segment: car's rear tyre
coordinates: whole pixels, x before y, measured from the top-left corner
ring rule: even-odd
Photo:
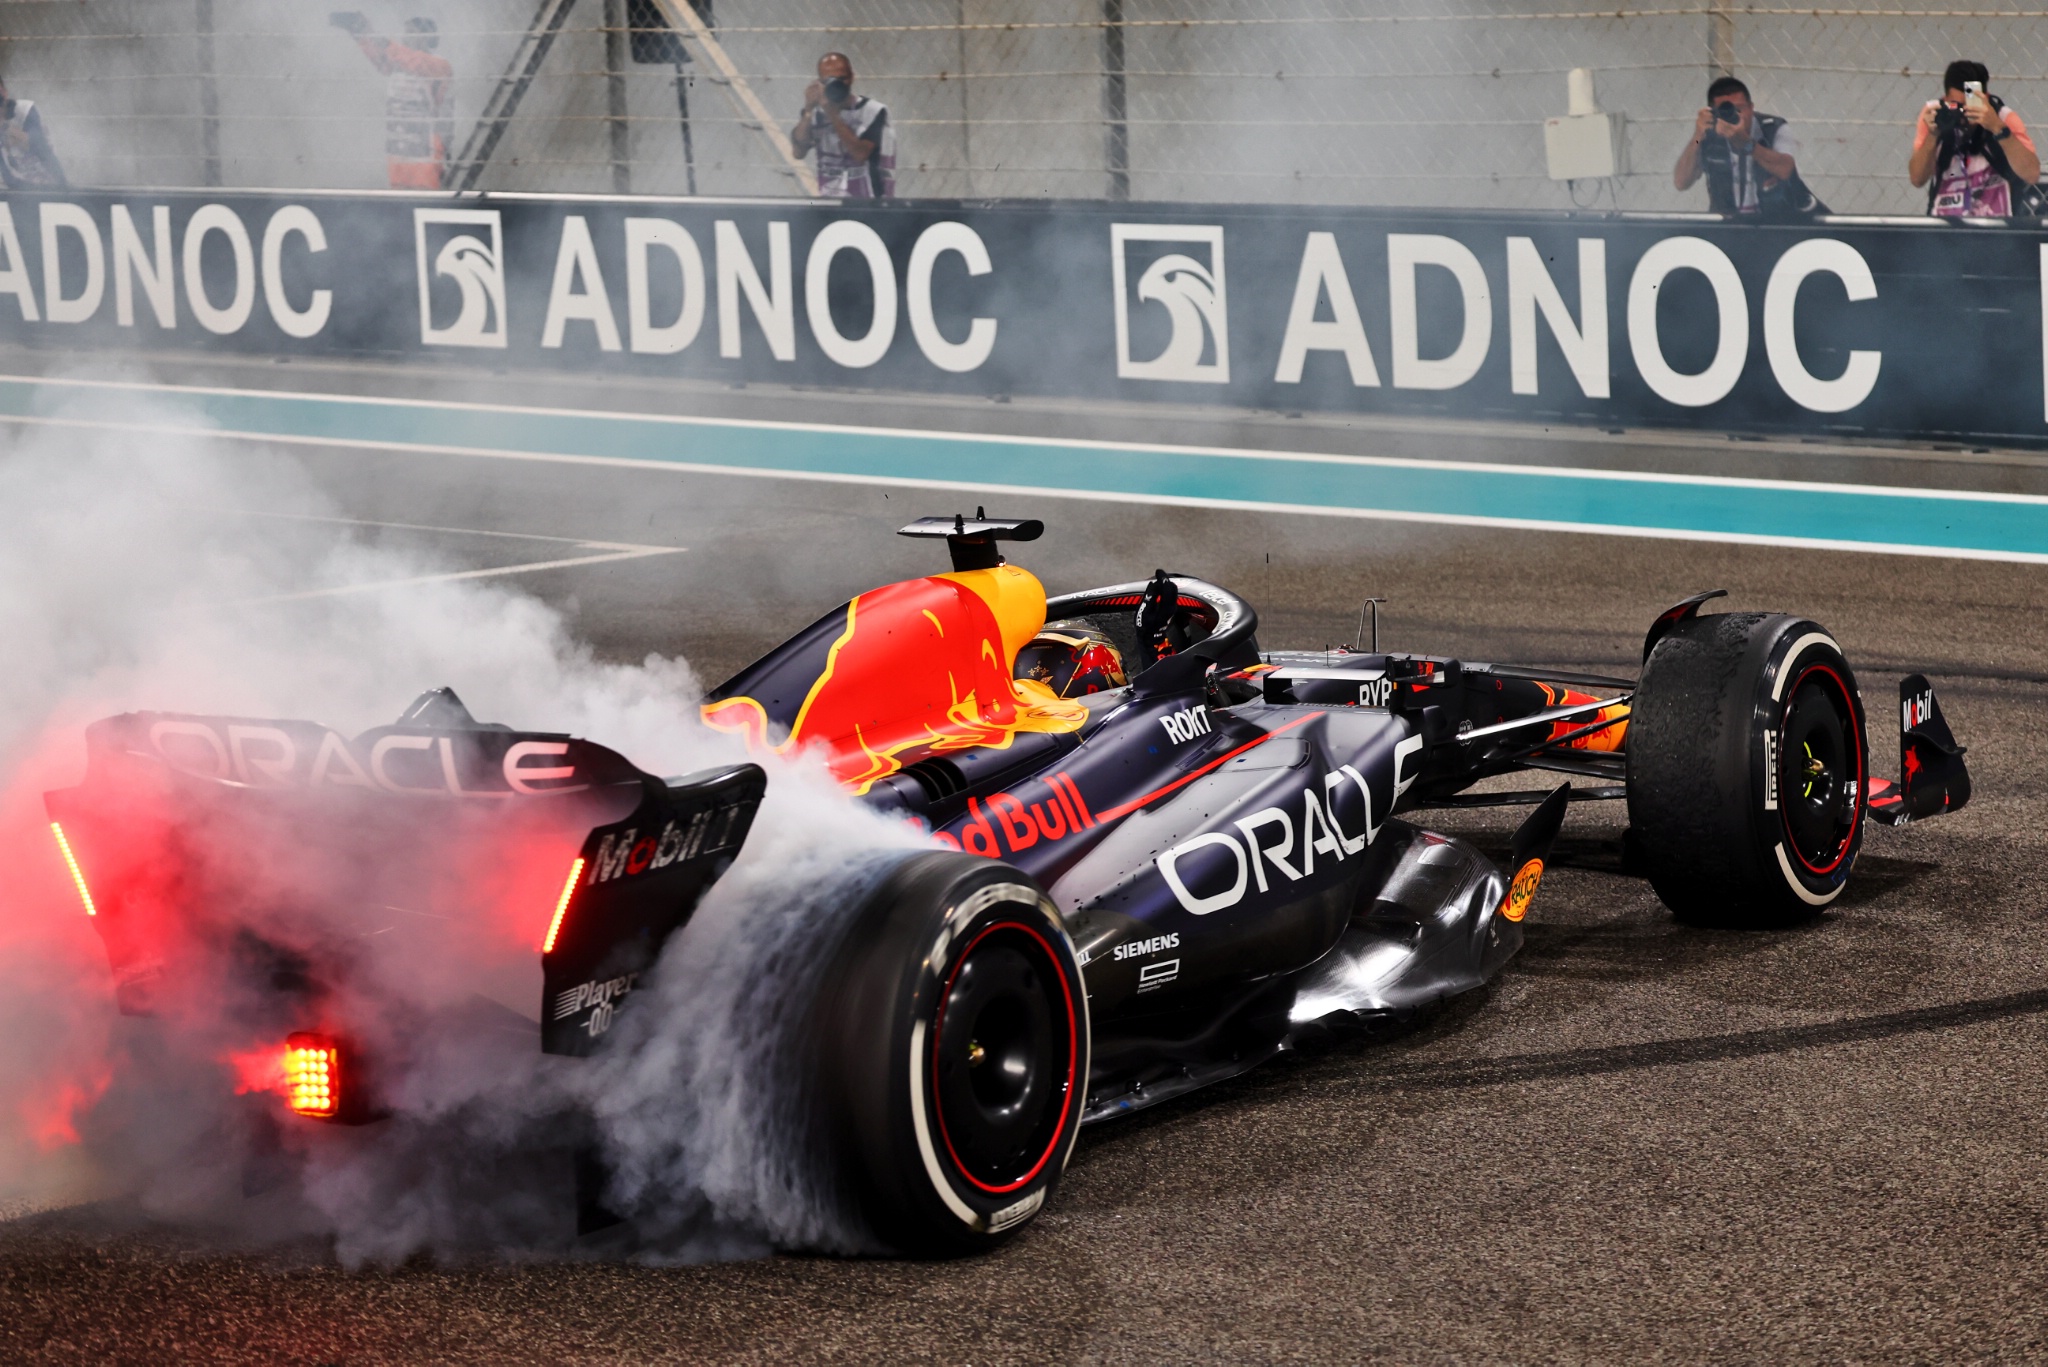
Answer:
[[[906,1253],[949,1255],[991,1249],[1033,1217],[1056,1186],[1078,1132],[1089,1066],[1089,1026],[1082,974],[1057,910],[1029,877],[1004,864],[962,854],[936,852],[907,858],[884,882],[857,917],[823,1006],[823,1084],[844,1175],[870,1225],[886,1243]]]
[[[1832,636],[1811,621],[1783,614],[1731,613],[1682,620],[1656,641],[1635,694],[1627,737],[1630,844],[1660,898],[1683,920],[1699,924],[1746,927],[1782,925],[1815,915],[1840,894],[1859,851],[1868,792],[1867,731],[1853,674]]]

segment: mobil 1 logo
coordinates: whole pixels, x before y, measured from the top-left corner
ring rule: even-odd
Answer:
[[[508,344],[503,229],[499,210],[415,209],[414,213],[421,344],[504,349]]]
[[[1221,226],[1115,223],[1111,225],[1112,278],[1118,378],[1221,384],[1230,381],[1224,234]]]

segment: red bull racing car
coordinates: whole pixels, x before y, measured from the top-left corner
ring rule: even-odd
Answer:
[[[916,848],[893,849],[815,938],[829,965],[801,1010],[800,1066],[812,1131],[879,1238],[897,1249],[944,1253],[989,1247],[1031,1219],[1054,1189],[1080,1126],[1126,1114],[1240,1072],[1334,1023],[1400,1019],[1488,981],[1513,955],[1569,802],[1625,800],[1627,861],[1681,918],[1759,928],[1813,915],[1842,894],[1869,823],[1900,824],[1960,809],[1971,791],[1961,752],[1924,677],[1901,685],[1898,779],[1873,775],[1868,720],[1850,665],[1825,629],[1793,614],[1701,611],[1713,592],[1682,601],[1653,620],[1634,678],[1359,649],[1317,653],[1262,650],[1252,605],[1223,587],[1176,573],[1053,597],[999,548],[1040,535],[1040,523],[975,516],[915,522],[903,534],[946,541],[952,570],[879,588],[833,610],[708,695],[703,718],[760,754],[819,754],[847,797],[923,834]],[[665,780],[591,741],[476,722],[450,690],[432,691],[395,723],[352,738],[310,722],[131,712],[90,727],[85,781],[46,796],[57,842],[106,946],[123,1010],[177,1012],[200,977],[239,1028],[275,1039],[288,1111],[331,1123],[375,1123],[401,1089],[413,1046],[391,1001],[405,977],[359,981],[365,944],[406,942],[407,964],[457,958],[477,923],[515,919],[540,944],[540,994],[517,1022],[546,1053],[577,1057],[631,1044],[619,1023],[707,889],[744,849],[768,772],[752,762]],[[1417,821],[1428,808],[1528,806],[1504,864]],[[582,1166],[584,1224],[610,1220],[600,1155]]]

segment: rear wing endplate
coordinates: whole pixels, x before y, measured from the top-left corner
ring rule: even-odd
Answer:
[[[642,805],[622,821],[590,831],[566,881],[543,956],[542,1045],[546,1053],[582,1056],[592,1052],[613,1023],[619,1004],[653,967],[669,938],[688,921],[705,891],[724,872],[743,845],[766,789],[766,775],[759,765],[744,763],[696,773],[668,783],[650,780]]]

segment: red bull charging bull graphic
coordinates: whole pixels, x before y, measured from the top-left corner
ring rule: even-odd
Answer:
[[[1080,729],[1089,713],[1081,703],[1061,698],[1041,681],[1013,678],[1013,660],[1044,624],[1046,595],[1037,578],[1019,566],[1005,564],[904,581],[863,593],[737,676],[702,709],[707,725],[745,736],[750,748],[789,754],[813,745],[825,748],[832,774],[856,795],[919,758],[980,747],[1006,748],[1018,733],[1062,733]]]

